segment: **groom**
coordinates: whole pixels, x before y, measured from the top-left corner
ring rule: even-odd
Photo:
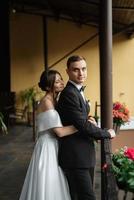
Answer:
[[[67,178],[70,190],[72,200],[96,200],[95,195],[93,189],[93,184],[95,161],[95,153],[94,140],[108,138],[112,138],[116,135],[111,129],[107,131],[97,127],[90,121],[88,121],[89,106],[85,99],[83,91],[83,84],[86,79],[87,75],[87,67],[86,62],[84,57],[75,55],[77,56],[72,56],[68,59],[67,64],[67,68],[66,70],[69,77],[69,80],[66,86],[62,92],[59,99],[57,109],[60,115],[63,125],[74,125],[77,129],[79,131],[72,135],[64,137],[59,139],[59,153],[58,157],[59,161],[59,164],[62,168]]]

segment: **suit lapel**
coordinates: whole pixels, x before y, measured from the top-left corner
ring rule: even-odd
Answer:
[[[76,86],[71,83],[72,82],[67,82],[67,87],[71,87],[75,88],[76,93],[78,94],[82,107],[84,112],[87,114],[89,110],[89,106],[87,101],[85,102],[80,92],[76,87]]]
[[[88,101],[86,99],[86,105],[87,115],[90,111],[90,107]]]

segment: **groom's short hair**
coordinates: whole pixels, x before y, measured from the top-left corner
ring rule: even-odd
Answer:
[[[67,68],[69,68],[70,64],[77,61],[84,60],[86,59],[82,56],[76,55],[72,55],[74,56],[69,57],[67,61]]]

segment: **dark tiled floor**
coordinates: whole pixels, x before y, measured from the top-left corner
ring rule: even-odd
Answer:
[[[30,127],[23,125],[19,125],[12,127],[9,130],[9,134],[7,135],[1,135],[0,133],[0,200],[18,200],[23,183],[27,169],[31,156],[33,149],[34,143],[32,140],[32,127]],[[97,156],[97,160],[95,178],[95,191],[97,199],[98,200],[100,200],[101,188],[100,184],[101,180],[100,173],[100,146],[98,143],[96,146]],[[123,200],[123,191],[119,191],[119,200]],[[132,194],[129,194],[126,200],[132,200]]]
[[[31,155],[33,149],[32,134],[32,129],[31,127],[23,126],[19,126],[21,125],[10,128],[8,135],[0,135],[0,200],[18,200],[24,179]]]

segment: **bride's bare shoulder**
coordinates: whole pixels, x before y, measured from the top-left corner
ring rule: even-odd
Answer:
[[[44,97],[40,102],[37,108],[37,112],[36,113],[38,114],[42,112],[44,112],[51,109],[54,109],[54,106],[52,100],[48,97]]]

